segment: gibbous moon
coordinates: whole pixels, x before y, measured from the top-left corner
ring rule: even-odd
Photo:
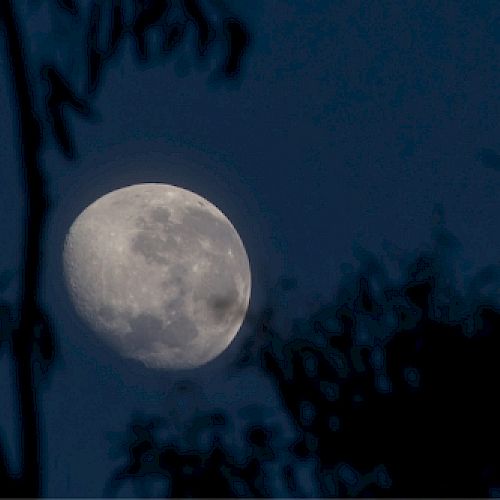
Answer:
[[[244,320],[250,299],[251,277],[249,262],[243,243],[233,225],[219,209],[197,194],[175,186],[156,183],[134,185],[110,192],[89,205],[74,221],[65,240],[63,262],[65,279],[77,313],[98,335],[126,357],[141,361],[149,368],[177,369],[197,367],[210,361],[224,351],[235,337]]]

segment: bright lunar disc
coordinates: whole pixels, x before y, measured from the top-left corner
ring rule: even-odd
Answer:
[[[249,303],[251,284],[249,261],[243,244],[233,225],[217,207],[195,193],[168,184],[148,183],[134,185],[113,191],[96,200],[77,217],[67,234],[63,254],[65,279],[76,311],[91,328],[126,357],[142,361],[148,367],[173,369],[196,367],[213,359],[228,347],[242,325]]]

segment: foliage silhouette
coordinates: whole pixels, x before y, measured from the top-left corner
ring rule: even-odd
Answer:
[[[142,480],[143,488],[138,490],[142,495],[149,492],[144,486],[144,479],[148,477],[165,477],[165,496],[177,498],[188,497],[226,498],[231,497],[271,497],[267,484],[264,464],[274,458],[274,452],[270,444],[272,430],[258,424],[248,425],[244,433],[247,445],[246,453],[239,460],[224,442],[222,432],[228,416],[219,411],[197,416],[195,426],[199,432],[210,430],[210,442],[207,449],[199,442],[189,445],[177,443],[173,440],[159,446],[152,423],[145,424],[141,421],[133,421],[130,426],[135,439],[129,441],[128,450],[129,460],[127,464],[117,470],[108,483],[105,492],[106,496],[116,496],[123,485],[123,480]]]
[[[306,340],[301,334],[292,335],[292,339],[276,341],[280,336],[267,328],[274,340],[261,349],[262,367],[275,381],[279,393],[296,424],[301,437],[292,450],[300,457],[314,456],[318,465],[317,478],[323,496],[395,496],[399,497],[486,496],[499,479],[494,454],[500,436],[494,423],[498,420],[494,394],[500,375],[496,359],[500,353],[499,337],[500,313],[493,305],[484,303],[484,296],[469,296],[469,304],[460,301],[460,292],[450,288],[450,268],[447,264],[447,255],[453,251],[454,239],[443,229],[435,233],[436,248],[432,251],[422,253],[408,266],[406,282],[396,290],[387,284],[378,295],[370,284],[374,282],[369,266],[361,271],[351,303],[337,303],[323,309],[307,321],[310,326]],[[328,332],[324,325],[331,319],[336,320],[340,329],[331,332],[325,343],[314,346],[314,334]],[[388,341],[383,342],[379,327],[385,323],[384,316],[394,316],[397,324]],[[373,364],[373,352],[376,347],[383,347],[385,365],[378,375]],[[366,344],[359,334],[368,324],[375,330],[371,344]],[[391,380],[388,390],[377,389],[376,380],[381,374]],[[345,479],[339,473],[345,463],[360,475]],[[304,415],[304,404],[312,406],[312,418]],[[458,303],[461,309],[450,318],[450,310]],[[465,320],[473,321],[472,332]]]
[[[41,246],[46,216],[50,205],[43,162],[43,154],[49,138],[53,137],[61,153],[69,160],[76,157],[75,143],[69,126],[65,108],[70,107],[86,119],[92,118],[92,100],[103,82],[102,78],[105,64],[117,56],[120,43],[127,36],[132,36],[136,42],[138,61],[151,63],[160,62],[149,54],[148,33],[153,26],[163,28],[165,40],[155,52],[166,56],[180,46],[184,32],[178,31],[179,23],[168,18],[166,14],[173,10],[174,3],[183,14],[184,25],[191,23],[198,42],[198,51],[203,54],[217,42],[227,42],[221,51],[223,61],[220,66],[227,76],[233,78],[239,69],[234,61],[239,59],[250,37],[242,22],[224,8],[210,2],[205,13],[202,2],[191,0],[172,1],[168,0],[115,0],[109,1],[94,0],[90,3],[88,20],[83,18],[85,10],[77,0],[48,0],[49,8],[58,10],[70,16],[80,24],[85,23],[87,34],[85,41],[86,59],[81,65],[85,70],[86,95],[78,95],[76,83],[66,76],[66,68],[58,68],[54,61],[42,62],[38,68],[24,48],[30,45],[13,0],[1,0],[0,5],[0,29],[5,40],[6,58],[9,65],[19,124],[17,137],[26,205],[24,216],[23,266],[20,275],[20,305],[2,304],[0,310],[0,348],[10,345],[15,366],[19,419],[21,426],[19,443],[21,462],[20,470],[15,472],[9,466],[0,434],[0,495],[10,497],[38,497],[44,490],[41,472],[43,453],[40,437],[43,423],[38,401],[42,381],[46,380],[56,353],[56,343],[50,319],[41,306],[39,294]],[[0,276],[0,291],[8,285],[12,272],[3,272]],[[227,28],[227,22],[237,23],[245,41]],[[40,1],[32,1],[27,6],[28,10],[40,7]],[[111,9],[110,23],[104,27],[104,19],[108,18],[106,9]],[[209,19],[218,18],[219,28],[210,24]],[[125,13],[130,5],[134,13],[127,19]],[[44,93],[44,107],[36,101]],[[45,109],[46,117],[37,115],[38,109]],[[215,40],[218,32],[222,33],[222,41]],[[103,38],[107,41],[103,48],[98,44]]]
[[[170,459],[178,468],[170,474],[177,486],[165,492],[166,496],[218,496],[222,497],[315,496],[310,484],[315,484],[321,497],[488,497],[500,484],[500,469],[496,456],[500,441],[497,389],[500,378],[500,312],[496,304],[499,297],[489,298],[483,289],[495,275],[490,267],[480,271],[467,290],[458,289],[453,280],[454,256],[458,243],[442,226],[434,233],[434,248],[419,253],[407,263],[403,283],[395,283],[374,256],[361,252],[361,268],[337,294],[335,300],[302,319],[295,321],[288,336],[279,331],[271,302],[254,321],[254,334],[248,339],[235,363],[235,369],[240,370],[256,365],[274,382],[277,394],[295,427],[296,436],[284,445],[272,446],[276,433],[263,421],[254,423],[246,438],[247,446],[242,458],[234,448],[219,438],[213,452],[224,475],[215,475],[203,447],[192,444],[188,455],[183,454],[181,441],[158,447],[168,451]],[[198,480],[199,490],[192,490],[193,469],[197,478],[211,473],[213,481],[209,486]],[[280,486],[268,472],[273,463],[281,471]],[[315,466],[306,483],[300,478],[311,461]],[[290,289],[289,280],[281,280],[282,292]],[[184,460],[191,464],[188,473],[181,465]],[[130,479],[135,474],[126,468]]]

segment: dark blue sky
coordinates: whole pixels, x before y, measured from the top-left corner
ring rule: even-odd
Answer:
[[[158,66],[137,66],[129,43],[123,45],[121,55],[107,68],[102,87],[92,104],[97,114],[95,121],[71,120],[80,159],[68,163],[52,145],[44,156],[52,203],[43,256],[44,302],[55,325],[61,355],[43,402],[48,447],[47,492],[49,496],[98,496],[116,461],[108,456],[110,432],[123,432],[132,412],[162,415],[177,404],[171,392],[176,375],[149,371],[131,362],[120,360],[79,324],[71,308],[61,278],[61,244],[71,222],[90,202],[108,191],[137,182],[167,182],[197,192],[219,207],[235,225],[247,248],[253,273],[252,309],[257,311],[269,288],[283,273],[297,278],[298,286],[290,301],[306,310],[333,294],[342,276],[341,265],[356,262],[353,251],[358,245],[387,259],[386,248],[415,251],[430,241],[434,207],[442,206],[446,225],[462,243],[463,273],[488,264],[498,264],[500,199],[498,195],[500,172],[482,165],[477,158],[482,147],[499,151],[500,108],[498,104],[499,2],[445,2],[265,1],[233,3],[235,11],[248,22],[254,40],[238,85],[208,83],[208,72],[199,68],[189,45]],[[14,110],[8,82],[8,68],[2,53],[0,169],[1,269],[19,269],[22,193],[14,142]],[[226,365],[235,349],[215,362],[188,375],[200,383],[205,393],[199,405],[237,408],[250,402],[264,402],[279,420],[279,409],[266,381],[253,374],[231,378]],[[54,34],[54,26],[61,22],[79,40],[66,15],[49,16],[44,2],[31,16],[24,14],[28,53],[34,66],[47,58],[58,60],[73,83],[83,89],[83,68],[78,62],[81,55],[62,42],[65,33]],[[6,434],[13,434],[12,417],[2,410],[0,420]],[[0,394],[9,396],[8,378],[0,377]],[[14,300],[15,284],[4,296]],[[4,355],[1,375],[9,373]]]

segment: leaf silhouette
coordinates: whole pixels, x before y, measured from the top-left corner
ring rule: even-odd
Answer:
[[[125,31],[125,24],[124,15],[123,4],[122,0],[113,0],[112,6],[111,23],[111,30],[108,50],[106,55],[109,57],[114,54],[117,48],[119,43],[122,38]]]
[[[208,21],[197,0],[184,0],[183,7],[186,14],[196,27],[198,35],[198,51],[201,56],[205,55],[209,46],[215,38],[215,31]]]
[[[412,283],[405,291],[406,295],[410,301],[423,311],[427,311],[429,305],[430,297],[432,290],[432,284],[427,281],[422,282]]]
[[[244,25],[237,18],[228,18],[224,20],[224,35],[228,43],[227,54],[223,67],[224,75],[229,78],[234,78],[239,73],[242,56],[249,46],[250,36]]]
[[[182,40],[184,36],[186,29],[187,22],[173,22],[163,26],[164,36],[163,51],[167,53],[178,47]]]
[[[146,1],[142,0],[136,2],[136,11],[132,27],[132,32],[135,42],[138,56],[141,61],[145,61],[147,58],[146,33],[152,26],[161,24],[161,20],[171,7],[171,2],[168,0],[152,0]]]
[[[54,136],[65,156],[71,159],[74,157],[74,146],[63,112],[65,106],[68,105],[80,113],[86,116],[90,115],[90,109],[89,105],[85,100],[78,98],[72,90],[69,84],[53,66],[47,65],[42,67],[41,73],[43,78],[48,82],[49,90],[46,99],[46,105],[48,118],[51,124]]]

